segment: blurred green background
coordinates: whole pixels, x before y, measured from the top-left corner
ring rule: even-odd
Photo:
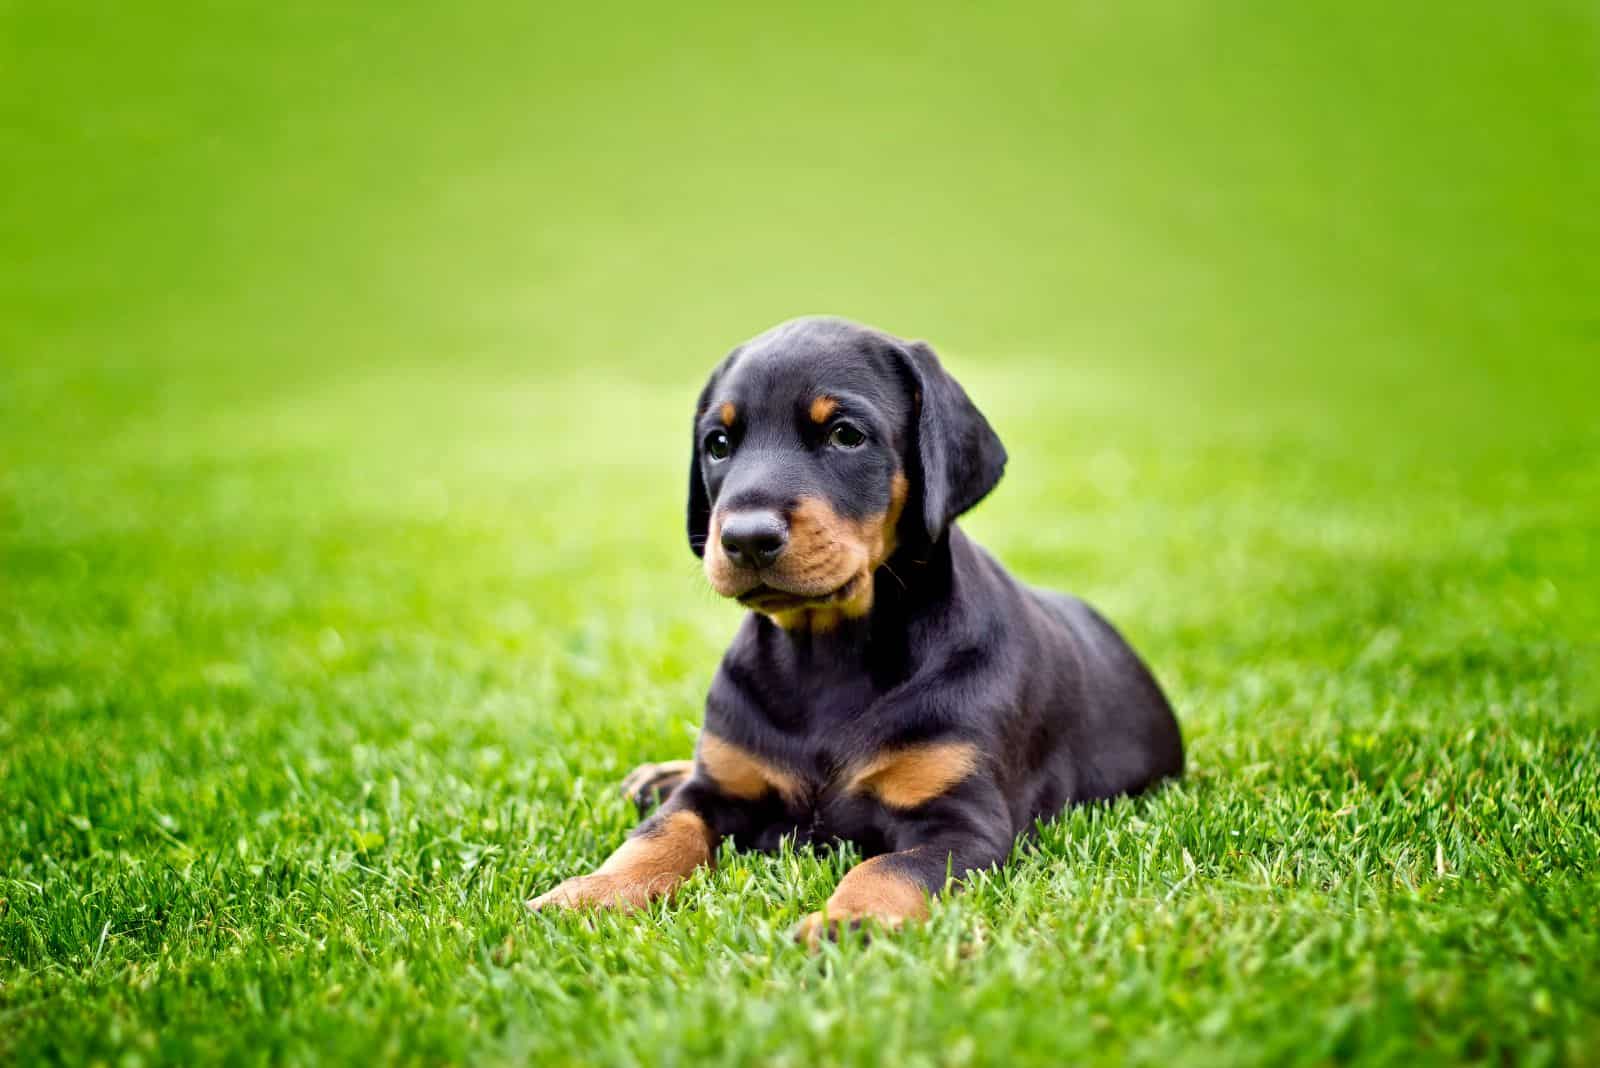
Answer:
[[[139,1059],[520,1056],[617,1061],[692,1053],[761,1060],[902,1060],[1412,1058],[1417,1035],[1439,1058],[1592,1054],[1596,946],[1578,918],[1594,906],[1596,774],[1592,665],[1600,606],[1600,16],[1593,4],[1194,3],[753,7],[174,3],[0,3],[0,1055]],[[1089,595],[1146,651],[1180,707],[1196,773],[1147,807],[1082,817],[1015,886],[964,896],[926,940],[860,950],[846,978],[789,951],[786,926],[825,895],[829,870],[732,860],[698,890],[702,908],[599,929],[520,917],[519,898],[604,855],[629,821],[606,785],[635,762],[687,753],[706,681],[737,614],[706,591],[680,532],[689,407],[710,364],[746,335],[807,312],[845,315],[933,343],[997,426],[1013,457],[1007,480],[967,525],[1023,577]],[[1207,965],[1132,949],[1143,924],[1217,950]],[[735,919],[717,906],[747,884],[766,895]],[[1106,871],[1107,897],[1051,882]],[[1410,901],[1362,911],[1363,892]]]

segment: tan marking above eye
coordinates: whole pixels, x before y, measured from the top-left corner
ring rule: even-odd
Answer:
[[[979,766],[977,746],[966,742],[935,742],[881,752],[852,769],[846,783],[846,792],[871,794],[890,807],[905,809],[914,808],[942,795],[966,778]]]
[[[725,427],[730,427],[734,424],[736,417],[736,407],[730,400],[721,404],[719,411],[720,420]]]
[[[705,730],[701,735],[696,759],[704,772],[725,794],[744,800],[753,800],[776,791],[784,800],[792,802],[801,796],[803,789],[798,777],[774,766],[744,749]]]
[[[815,424],[825,424],[837,409],[838,401],[834,398],[824,395],[818,395],[811,403],[809,407],[809,417]]]

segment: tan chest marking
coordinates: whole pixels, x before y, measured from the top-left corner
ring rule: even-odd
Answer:
[[[803,787],[798,777],[765,761],[744,749],[705,730],[701,736],[696,759],[706,775],[727,795],[744,800],[754,800],[774,791],[786,801],[794,802],[803,794]]]
[[[977,747],[967,742],[936,742],[882,752],[851,769],[846,780],[846,792],[871,794],[890,807],[905,809],[914,808],[942,795],[973,773],[979,765]]]

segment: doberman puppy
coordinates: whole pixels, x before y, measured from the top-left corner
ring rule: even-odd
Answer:
[[[1004,862],[1017,838],[1068,804],[1135,793],[1183,770],[1183,747],[1174,714],[1151,674],[1117,632],[1082,600],[1020,584],[953,523],[995,488],[1008,457],[995,432],[929,347],[833,318],[788,321],[735,349],[714,370],[696,405],[688,498],[688,538],[714,590],[750,609],[713,678],[694,759],[640,767],[624,785],[644,811],[660,805],[593,874],[571,878],[529,903],[531,908],[636,907],[673,890],[729,836],[737,847],[773,850],[785,836],[796,842],[853,841],[868,858],[848,873],[821,911],[806,917],[796,935],[810,942],[868,920],[891,927],[926,914],[928,897],[954,878]]]

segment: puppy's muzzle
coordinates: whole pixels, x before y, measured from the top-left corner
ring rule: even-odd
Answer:
[[[788,545],[789,539],[788,523],[782,515],[770,510],[750,510],[729,514],[722,523],[720,533],[720,546],[731,564],[742,568],[760,569],[769,567],[778,561]]]

